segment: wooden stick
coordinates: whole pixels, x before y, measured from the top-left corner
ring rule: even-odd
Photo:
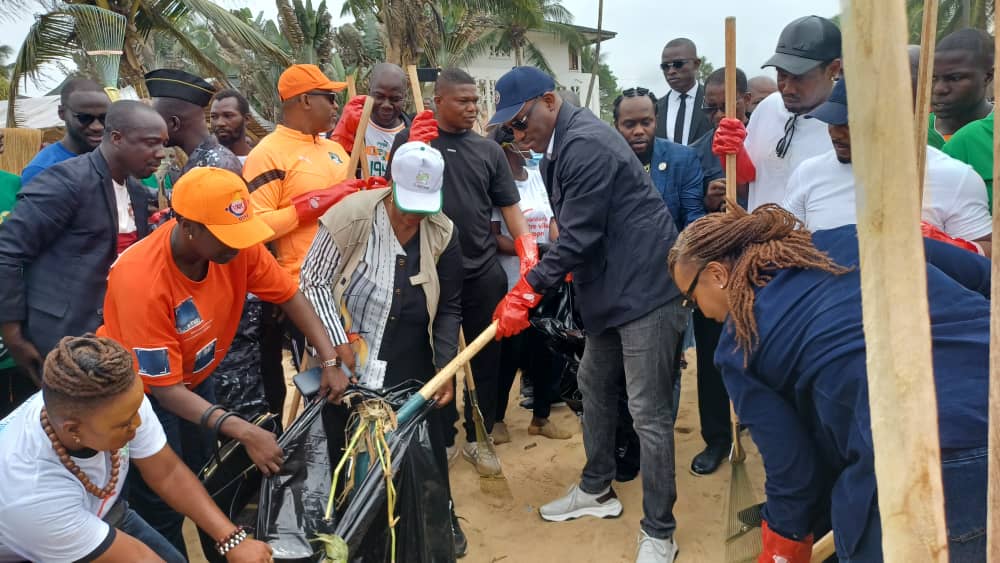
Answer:
[[[360,161],[362,163],[361,170],[361,177],[366,180],[370,175],[367,159],[364,158],[365,148],[365,134],[368,126],[373,105],[373,97],[367,96],[364,104],[362,113],[356,133],[353,146],[348,165],[348,179],[353,178]]]
[[[1000,384],[1000,311],[997,306],[1000,295],[1000,226],[1000,198],[994,191],[993,204],[993,256],[999,257],[992,261],[990,344],[990,371],[988,448],[989,454],[987,520],[987,561],[991,563],[1000,560],[1000,514],[1000,467]],[[1000,153],[1000,135],[997,131],[1000,126],[998,114],[994,111],[993,154],[993,185],[995,191],[1000,185],[1000,158],[995,157]],[[994,79],[994,100],[1000,100],[1000,80]],[[995,53],[1000,53],[1000,34],[995,33]],[[1000,24],[1000,10],[995,10],[995,24]]]
[[[835,548],[833,532],[832,531],[827,533],[821,538],[813,544],[812,553],[810,561],[812,563],[822,563],[828,558],[835,554]]]
[[[357,96],[357,92],[356,81],[357,71],[348,75],[346,80],[347,84],[348,96],[348,102]]]
[[[726,17],[725,23],[725,117],[730,118],[735,118],[736,96],[736,29],[734,17]],[[736,173],[736,154],[726,154],[726,197],[734,202],[737,198]]]
[[[407,68],[414,104],[415,109],[417,113],[423,112],[425,109],[416,65],[408,65]]]
[[[935,50],[938,13],[938,0],[924,0],[923,21],[914,115],[915,137],[917,165],[917,186],[918,200],[922,206],[924,194],[923,185],[925,176],[928,118],[932,87],[931,80],[933,72],[933,55]]]
[[[948,562],[941,470],[936,396],[933,375],[924,249],[919,227],[920,206],[913,188],[916,182],[914,135],[898,135],[898,124],[913,119],[909,108],[892,100],[909,99],[910,72],[907,51],[907,28],[903,2],[870,1],[845,3],[844,60],[847,73],[854,174],[857,180],[857,225],[870,410],[879,508],[882,516],[883,551],[886,562]]]
[[[480,351],[496,337],[497,324],[494,320],[484,331],[437,374],[421,388],[418,392],[424,399],[429,400],[440,387],[447,382],[450,382],[455,373],[470,361]]]

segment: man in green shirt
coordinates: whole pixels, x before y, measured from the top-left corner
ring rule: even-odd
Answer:
[[[993,39],[981,30],[965,28],[948,35],[939,42],[935,53],[931,102],[928,143],[936,148],[940,148],[958,131],[967,124],[984,118],[992,112],[992,106],[985,96],[993,78]]]
[[[5,345],[0,340],[0,419],[4,418],[20,404],[38,389],[25,372],[17,368]],[[20,176],[0,169],[0,226],[6,219],[14,205],[21,184]],[[4,133],[0,128],[0,155],[4,149]]]
[[[986,185],[990,209],[992,214],[993,189],[993,144],[994,118],[992,114],[984,118],[969,123],[954,134],[941,150],[950,156],[968,164],[982,177]]]

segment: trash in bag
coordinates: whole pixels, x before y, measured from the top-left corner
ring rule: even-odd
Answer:
[[[577,384],[577,373],[584,349],[585,339],[582,323],[575,308],[573,287],[571,282],[563,281],[547,291],[543,297],[538,307],[532,310],[530,320],[533,327],[545,336],[549,349],[565,360],[560,383],[560,396],[575,413],[582,413],[582,397]]]

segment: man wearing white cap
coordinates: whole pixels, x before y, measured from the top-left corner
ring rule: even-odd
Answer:
[[[397,149],[392,162],[393,187],[370,189],[346,197],[322,217],[321,226],[307,254],[300,274],[302,291],[313,304],[335,342],[350,342],[356,353],[356,375],[360,384],[371,389],[385,389],[412,378],[426,382],[455,356],[461,319],[461,295],[464,271],[457,230],[441,210],[444,161],[439,151],[422,142],[408,142]],[[444,436],[448,421],[444,411],[433,411],[428,418],[439,469],[446,480],[449,471]],[[454,533],[456,556],[464,555],[466,542],[452,511],[452,528],[441,533]],[[438,408],[452,401],[452,386],[446,385],[435,397]],[[452,548],[444,541],[439,548]]]

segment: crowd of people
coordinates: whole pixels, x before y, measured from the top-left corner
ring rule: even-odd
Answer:
[[[726,73],[719,69],[700,83],[698,47],[686,37],[667,41],[660,58],[667,93],[635,84],[613,100],[613,125],[604,123],[537,67],[517,66],[499,78],[487,135],[478,134],[479,88],[471,75],[455,67],[439,70],[429,111],[408,114],[408,74],[389,62],[372,68],[366,94],[343,100],[346,83],[330,80],[316,65],[292,64],[276,83],[283,110],[273,132],[255,141],[247,133],[253,118],[247,98],[182,70],[157,69],[144,76],[151,100],[114,102],[89,78],[66,81],[58,106],[66,135],[40,151],[19,176],[0,171],[0,330],[6,355],[0,363],[0,561],[185,561],[184,517],[197,524],[209,560],[271,561],[271,550],[224,515],[196,477],[222,439],[238,442],[263,475],[278,474],[286,457],[273,432],[252,422],[262,414],[285,412],[285,348],[296,370],[322,369],[321,395],[336,403],[351,384],[379,391],[411,379],[426,382],[457,355],[462,335],[472,340],[495,322],[498,337],[470,361],[485,429],[493,443],[509,442],[508,401],[519,371],[533,412],[527,432],[559,441],[574,434],[550,418],[566,367],[530,318],[546,293],[571,287],[586,340],[576,377],[583,404],[582,436],[586,458],[577,484],[538,508],[543,521],[619,516],[624,509],[613,488],[620,420],[637,439],[643,501],[635,562],[671,563],[678,555],[674,435],[685,350],[695,343],[698,415],[705,448],[686,464],[695,476],[715,473],[731,451],[730,401],[761,452],[767,477],[761,561],[808,562],[813,539],[832,529],[841,561],[880,561],[882,546],[867,391],[855,209],[856,192],[840,31],[832,21],[812,15],[788,23],[763,68],[774,68],[778,80],[735,71],[736,108],[725,107]],[[964,29],[943,38],[936,47],[922,210],[949,547],[952,561],[985,561],[986,447],[992,180],[992,39],[983,31]],[[478,440],[470,400],[459,417],[454,384],[439,389],[428,421],[437,467],[446,483],[449,464],[460,455],[486,478],[502,472],[495,450]],[[434,541],[451,542],[458,558],[469,548],[451,502],[451,527]],[[726,156],[734,155],[737,200],[726,199]],[[363,174],[351,169],[351,155],[360,145]],[[920,46],[910,47],[915,89]],[[183,162],[164,162],[170,147]],[[370,123],[361,115],[370,98]]]

